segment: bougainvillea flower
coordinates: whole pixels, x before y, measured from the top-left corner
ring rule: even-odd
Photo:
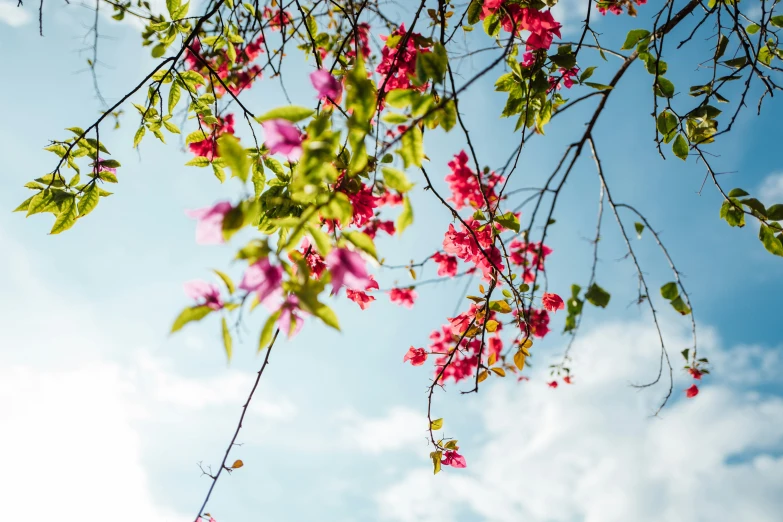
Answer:
[[[558,295],[553,293],[544,293],[542,298],[542,302],[545,309],[550,312],[555,312],[558,310],[564,309],[564,302],[562,298]]]
[[[325,69],[319,69],[310,74],[310,81],[318,93],[319,98],[325,98],[336,101],[342,93],[342,87],[339,81]]]
[[[458,267],[458,262],[456,257],[438,252],[431,257],[438,265],[438,269],[437,274],[440,276],[454,277],[457,273]]]
[[[417,293],[411,288],[406,289],[398,288],[392,288],[388,293],[391,301],[399,304],[408,308],[412,308],[414,304],[414,301],[417,297]]]
[[[699,394],[699,388],[694,384],[685,391],[686,393],[686,397],[688,398],[692,398]]]
[[[264,258],[251,265],[247,268],[238,287],[249,292],[256,292],[260,303],[267,303],[273,298],[277,297],[281,294],[282,268],[271,264],[268,258]]]
[[[372,275],[369,275],[370,282],[367,286],[364,291],[353,290],[346,288],[346,296],[351,300],[358,304],[361,309],[364,310],[368,307],[370,302],[375,301],[375,297],[367,294],[366,292],[372,289],[379,289],[379,285]]]
[[[572,380],[571,376],[570,376],[566,375],[568,376],[563,377],[563,381],[567,384],[572,384]]]
[[[364,291],[371,282],[366,270],[364,262],[360,254],[344,248],[333,249],[326,258],[325,262],[331,273],[332,279],[333,294],[337,294],[344,285],[347,289]]]
[[[551,388],[557,388],[558,386],[558,382],[556,381],[552,381],[548,383],[548,386]]]
[[[689,372],[692,377],[697,380],[700,380],[703,374],[702,373],[699,369],[695,368],[689,368]]]
[[[224,240],[222,229],[224,217],[232,208],[231,202],[224,201],[218,203],[212,207],[186,211],[186,215],[199,221],[196,228],[196,242],[199,244],[222,244]]]
[[[457,468],[466,468],[466,462],[464,457],[456,452],[456,451],[445,451],[441,464],[451,466]]]
[[[265,144],[273,154],[281,154],[287,157],[288,161],[296,161],[302,156],[302,136],[299,130],[291,123],[285,120],[279,119],[273,119],[261,123],[265,133]]]
[[[290,339],[297,335],[303,327],[304,313],[299,307],[299,300],[295,295],[289,294],[279,310],[280,314],[277,323],[278,328]]]
[[[427,352],[422,348],[414,348],[412,345],[407,352],[404,357],[403,362],[407,362],[410,361],[412,366],[419,366],[423,365],[427,358]]]
[[[217,285],[206,282],[202,280],[195,280],[184,283],[184,290],[186,295],[196,301],[198,306],[207,306],[215,311],[223,308],[224,304],[220,295],[220,291]]]

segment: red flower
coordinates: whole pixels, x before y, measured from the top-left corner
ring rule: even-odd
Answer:
[[[554,381],[549,382],[548,385],[551,388],[557,388],[558,386],[558,382],[553,380]]]
[[[697,380],[700,380],[703,374],[702,373],[699,369],[695,368],[691,367],[693,368],[689,368],[689,372],[692,377]]]
[[[554,312],[558,310],[564,309],[564,302],[560,296],[556,294],[550,293],[544,293],[542,298],[542,302],[544,307],[547,311]]]
[[[418,366],[423,365],[427,358],[427,354],[423,348],[415,348],[411,346],[408,351],[404,357],[403,362],[410,361],[413,366]]]
[[[370,281],[364,291],[346,289],[346,294],[348,298],[358,304],[361,309],[364,310],[368,307],[370,302],[374,301],[376,298],[365,293],[373,289],[379,289],[379,285],[372,275],[368,275]]]
[[[456,452],[451,450],[445,452],[443,460],[441,462],[442,465],[446,465],[451,466],[457,468],[466,468],[466,462],[464,457]]]
[[[437,274],[440,276],[454,277],[457,273],[458,267],[458,262],[456,257],[447,255],[439,252],[432,256],[432,260],[439,264]]]
[[[692,398],[698,395],[699,391],[698,387],[694,384],[686,390],[685,390],[687,399],[688,398]]]
[[[388,292],[391,301],[407,307],[412,308],[414,304],[414,301],[417,297],[417,293],[411,288],[405,289],[397,288],[393,288]]]
[[[566,384],[572,384],[571,376],[568,376],[568,375],[564,377],[563,380]]]

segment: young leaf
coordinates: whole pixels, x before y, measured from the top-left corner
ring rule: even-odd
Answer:
[[[288,105],[290,106],[279,107],[255,118],[260,123],[274,119],[283,119],[294,123],[306,119],[315,113],[315,110],[300,106]]]
[[[192,307],[185,308],[175,320],[171,329],[171,334],[179,330],[190,322],[199,321],[214,310],[207,306],[194,306]]]
[[[611,295],[598,285],[595,283],[586,291],[585,297],[590,303],[597,307],[606,308],[610,300]]]
[[[221,321],[222,325],[222,336],[225,350],[227,358],[230,362],[232,354],[232,345],[233,343],[226,319],[224,316]]]

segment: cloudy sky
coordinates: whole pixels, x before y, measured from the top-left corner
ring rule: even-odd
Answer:
[[[310,323],[297,338],[276,348],[234,453],[246,466],[220,480],[208,510],[221,522],[268,521],[586,521],[777,521],[783,505],[783,391],[778,377],[783,367],[780,319],[783,265],[762,249],[753,226],[735,230],[718,220],[719,197],[709,187],[698,195],[704,172],[695,164],[661,160],[652,148],[647,74],[635,69],[623,81],[598,126],[597,139],[615,198],[637,204],[661,233],[686,278],[698,320],[700,347],[715,368],[695,400],[684,399],[687,377],[677,372],[674,399],[658,418],[650,418],[665,387],[637,391],[628,385],[654,376],[659,352],[647,309],[634,307],[635,278],[612,222],[608,219],[597,281],[613,293],[608,310],[586,309],[585,327],[574,348],[574,385],[548,389],[546,366],[558,360],[567,340],[556,333],[537,345],[529,382],[488,382],[479,395],[461,396],[454,385],[436,397],[436,412],[445,419],[445,433],[458,438],[469,467],[432,476],[425,437],[428,370],[401,364],[409,345],[421,346],[457,305],[462,284],[423,288],[415,310],[399,309],[382,296],[362,315],[352,302],[336,301],[343,334]],[[49,219],[9,213],[26,196],[23,183],[50,170],[52,156],[40,149],[69,126],[87,126],[98,110],[83,51],[90,12],[77,4],[46,3],[45,38],[38,37],[34,6],[0,0],[0,48],[8,78],[3,84],[4,116],[0,129],[3,156],[0,225],[0,451],[3,515],[10,520],[158,521],[193,520],[209,483],[198,468],[218,465],[260,361],[253,348],[263,317],[254,317],[244,329],[231,366],[226,365],[217,325],[206,321],[169,338],[170,321],[186,302],[180,286],[184,280],[209,277],[208,268],[240,269],[229,264],[233,248],[195,246],[194,228],[183,212],[232,196],[237,186],[221,186],[206,172],[181,166],[188,159],[176,146],[145,142],[140,154],[130,151],[133,121],[102,137],[123,166],[115,194],[69,233],[48,237]],[[747,113],[715,152],[728,187],[741,186],[769,204],[783,202],[783,165],[774,153],[779,105],[771,104],[760,118]],[[591,161],[584,159],[565,192],[551,240],[550,286],[560,293],[587,280],[598,189]],[[134,27],[102,24],[100,82],[108,100],[116,100],[150,68]],[[498,167],[514,140],[512,122],[497,122],[503,100],[492,95],[489,81],[480,83],[465,110],[483,162]],[[382,241],[389,263],[404,263],[438,243],[450,219],[423,191],[414,192],[417,224],[398,241]],[[564,115],[524,158],[517,186],[534,186],[581,127],[585,112]],[[669,280],[665,262],[647,235],[634,243],[654,288]],[[664,333],[674,355],[689,344],[689,325],[661,304]],[[443,178],[448,158],[465,146],[458,136],[437,137],[428,151],[436,177]],[[284,102],[275,83],[266,80],[254,87],[249,99],[258,112]],[[313,95],[304,79],[310,65],[291,65],[289,87],[294,98],[306,103]],[[692,70],[698,48],[685,50],[682,65],[670,60],[674,79]],[[617,43],[630,22],[614,19],[620,30],[599,21],[607,42]],[[386,286],[410,281],[404,273],[379,273]],[[595,81],[607,80],[611,64],[599,64]],[[579,24],[568,3],[561,8],[564,20]]]

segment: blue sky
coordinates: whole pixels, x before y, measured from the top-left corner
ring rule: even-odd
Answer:
[[[783,266],[760,245],[753,225],[733,230],[717,218],[720,199],[710,185],[697,195],[704,173],[693,161],[661,160],[653,148],[649,75],[636,66],[617,89],[597,127],[596,138],[614,198],[638,205],[665,239],[693,299],[702,349],[715,368],[695,401],[680,399],[688,379],[677,373],[677,397],[658,420],[649,417],[664,389],[637,392],[627,385],[654,375],[658,351],[647,310],[634,306],[635,280],[610,214],[606,215],[598,282],[613,293],[609,309],[587,308],[583,336],[575,346],[575,386],[547,389],[545,365],[557,361],[567,339],[554,333],[538,344],[530,383],[490,382],[478,396],[461,396],[454,385],[435,402],[448,434],[459,438],[469,467],[432,476],[425,439],[427,370],[400,363],[409,345],[419,346],[453,311],[463,283],[424,287],[414,311],[394,306],[382,295],[364,314],[346,300],[334,302],[344,333],[309,324],[297,338],[276,348],[234,455],[247,466],[220,481],[209,508],[219,522],[332,520],[455,521],[775,520],[783,505],[783,390],[776,380],[783,364],[779,329]],[[13,472],[0,476],[6,517],[37,521],[77,511],[82,521],[192,520],[208,486],[196,463],[217,466],[260,360],[253,349],[262,317],[250,320],[228,368],[216,324],[206,321],[169,338],[170,322],[186,301],[180,284],[228,265],[233,248],[194,245],[194,225],[183,212],[234,196],[237,185],[221,185],[206,171],[182,166],[189,156],[147,139],[138,155],[129,149],[134,128],[129,117],[117,132],[101,132],[110,150],[123,163],[115,193],[77,226],[61,236],[47,236],[50,220],[9,213],[27,195],[21,185],[51,169],[53,156],[41,149],[67,126],[86,126],[98,109],[82,48],[90,13],[79,5],[46,4],[45,38],[38,37],[33,8],[1,0],[0,37],[7,72],[26,80],[0,87],[6,101],[0,139],[5,153],[0,204],[0,255],[0,414],[8,427],[0,432],[0,457]],[[770,103],[762,117],[747,112],[716,149],[727,187],[741,186],[769,204],[783,202],[783,168],[774,150],[780,103]],[[585,155],[563,195],[549,244],[554,248],[547,270],[554,291],[565,294],[571,284],[587,281],[598,190],[593,162]],[[103,22],[101,85],[110,101],[151,67],[134,27]],[[516,139],[511,121],[497,121],[504,99],[491,93],[489,78],[463,107],[482,162],[498,168]],[[425,192],[415,191],[416,224],[399,239],[379,242],[392,264],[429,254],[428,245],[439,244],[450,218]],[[581,132],[586,112],[575,110],[550,124],[547,137],[532,140],[513,186],[537,186],[566,144]],[[465,145],[456,133],[429,141],[430,172],[442,180],[449,158]],[[648,236],[634,242],[654,289],[670,279],[665,262]],[[667,341],[674,355],[688,345],[688,324],[660,303]],[[264,79],[247,97],[258,113],[284,102],[275,83]],[[313,95],[304,75],[310,70],[293,56],[288,85],[295,101],[307,102]],[[605,42],[617,43],[636,22],[615,18],[599,21]],[[700,46],[669,62],[674,80],[691,71]],[[571,2],[563,2],[559,19],[578,24]],[[379,275],[386,284],[409,282],[404,272]],[[598,68],[595,81],[606,81],[615,63]]]

